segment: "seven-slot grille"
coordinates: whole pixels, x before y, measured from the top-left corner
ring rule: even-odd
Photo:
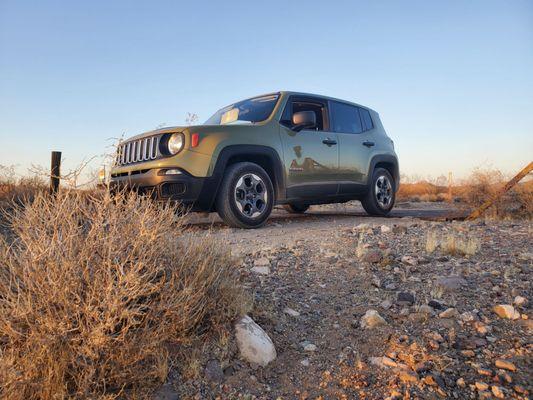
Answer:
[[[161,155],[159,151],[159,143],[162,136],[150,136],[152,137],[143,138],[119,144],[117,151],[116,164],[118,166],[126,165],[138,162],[153,160],[157,158]]]

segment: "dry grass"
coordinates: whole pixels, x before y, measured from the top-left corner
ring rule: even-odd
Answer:
[[[414,183],[402,183],[397,194],[397,199],[400,201],[411,201],[416,202],[420,201],[441,202],[448,199],[447,191],[447,187],[436,185],[426,181],[422,181]]]
[[[173,209],[134,196],[115,202],[107,196],[97,198],[79,193],[58,196],[55,201],[46,195],[38,194],[32,203],[15,206],[8,217],[13,235],[10,240],[0,239],[0,397],[6,399],[125,398],[141,398],[166,378],[171,351],[199,340],[215,339],[228,328],[231,321],[248,310],[249,299],[239,286],[232,259],[218,244],[208,239],[181,235]]]
[[[10,207],[13,203],[20,204],[31,200],[39,193],[46,192],[48,188],[44,179],[38,176],[25,177],[19,178],[16,174],[13,166],[6,166],[0,165],[0,209]]]
[[[452,255],[471,256],[475,255],[479,251],[480,245],[478,240],[474,238],[466,238],[453,234],[448,234],[445,239],[441,242],[440,247],[443,253]]]
[[[426,247],[426,252],[431,253],[433,253],[438,247],[439,242],[438,241],[438,237],[437,232],[433,231],[429,231],[426,236],[426,244],[425,249]]]
[[[470,237],[466,237],[457,233],[450,233],[440,238],[436,231],[429,231],[426,236],[425,248],[427,253],[432,253],[439,249],[442,253],[457,256],[473,256],[480,250],[480,244],[478,239]]]

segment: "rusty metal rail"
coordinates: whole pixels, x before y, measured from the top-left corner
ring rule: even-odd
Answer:
[[[533,169],[533,162],[531,162],[524,168],[514,177],[495,195],[489,199],[471,213],[465,220],[473,220],[479,217],[500,197],[507,192],[514,186],[522,179],[530,173]]]

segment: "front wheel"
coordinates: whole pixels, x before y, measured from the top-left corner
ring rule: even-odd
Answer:
[[[274,192],[272,183],[269,176],[259,165],[248,162],[241,162],[229,166],[225,172],[216,200],[216,208],[218,213],[225,223],[233,227],[246,228],[256,228],[262,226],[266,221],[272,210],[274,202]]]
[[[388,170],[381,168],[376,168],[373,172],[372,178],[367,195],[361,201],[363,207],[369,215],[378,216],[386,216],[393,208],[395,200],[395,182]]]

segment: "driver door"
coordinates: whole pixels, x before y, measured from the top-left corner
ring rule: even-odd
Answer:
[[[286,105],[280,123],[280,133],[283,149],[284,163],[287,179],[287,197],[300,199],[335,196],[338,190],[339,150],[337,134],[329,131],[328,105],[327,101],[310,97],[297,97],[291,96]],[[302,130],[298,132],[292,129],[292,118],[293,114],[302,111],[314,111],[316,118],[316,126]]]

